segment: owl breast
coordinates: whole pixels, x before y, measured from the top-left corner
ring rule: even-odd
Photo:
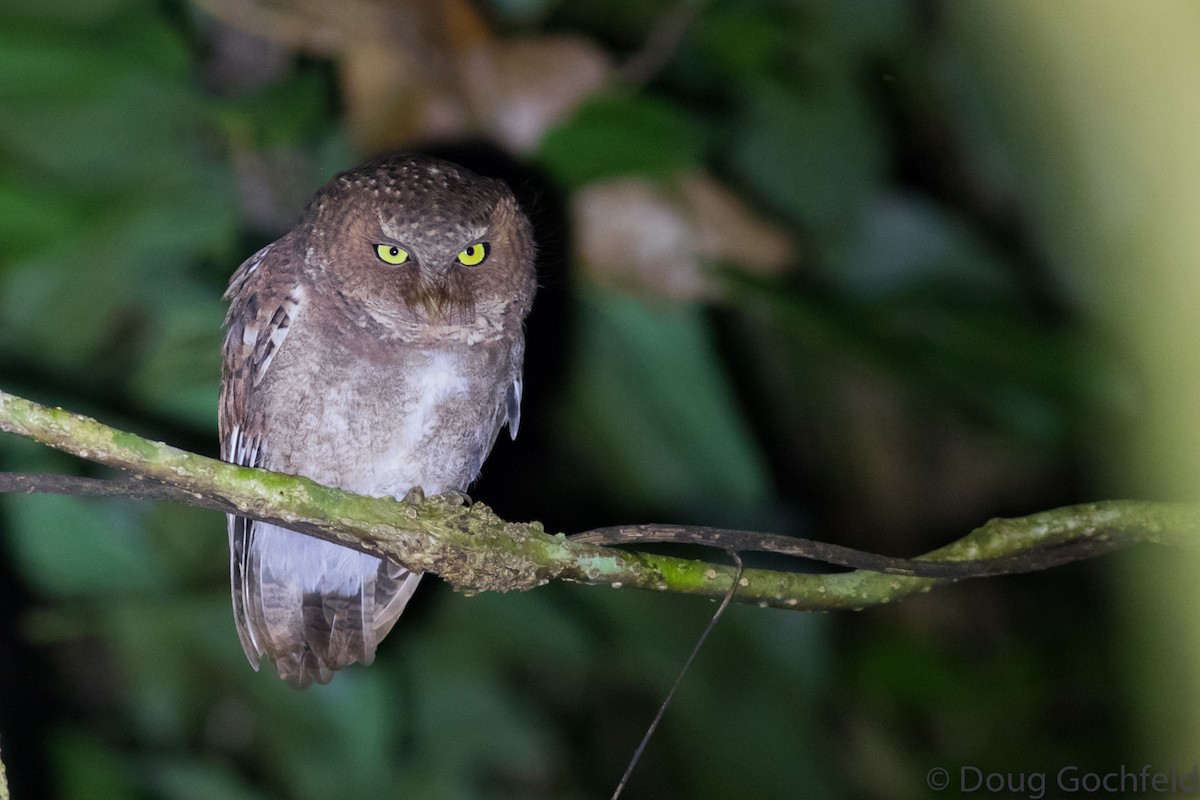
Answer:
[[[506,342],[448,343],[430,348],[399,341],[378,344],[368,359],[349,342],[316,348],[307,344],[304,326],[297,326],[280,352],[269,380],[267,415],[270,429],[291,431],[287,448],[265,454],[267,468],[302,475],[326,484],[369,495],[401,497],[418,485],[429,495],[449,490],[464,491],[475,477],[498,432],[507,391],[512,379],[511,353]]]

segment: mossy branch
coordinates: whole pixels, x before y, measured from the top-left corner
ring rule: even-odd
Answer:
[[[370,498],[326,487],[303,478],[231,465],[120,431],[83,416],[0,392],[0,430],[24,436],[73,455],[131,473],[126,481],[99,481],[61,476],[0,475],[0,491],[43,491],[166,499],[262,519],[393,560],[413,570],[434,573],[464,592],[526,590],[553,580],[639,588],[719,598],[727,591],[737,572],[724,564],[618,549],[609,544],[655,541],[685,541],[733,550],[760,550],[789,553],[866,569],[822,575],[746,568],[738,579],[737,600],[794,609],[860,608],[885,603],[962,578],[1044,568],[1106,552],[1133,542],[1200,543],[1200,507],[1182,504],[1112,501],[1057,509],[1018,519],[993,520],[951,544],[916,559],[896,559],[780,536],[677,526],[633,526],[590,532],[578,537],[547,533],[541,524],[505,522],[480,502],[467,507],[445,497],[401,501]]]

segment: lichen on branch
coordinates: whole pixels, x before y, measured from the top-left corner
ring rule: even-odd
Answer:
[[[1177,544],[1200,543],[1200,507],[1182,504],[1111,501],[1052,510],[1019,519],[992,520],[956,542],[916,559],[896,559],[777,535],[674,526],[629,526],[592,532],[576,537],[547,533],[539,522],[505,522],[483,503],[465,505],[449,497],[371,498],[327,487],[304,478],[228,464],[121,431],[84,416],[38,404],[0,391],[0,429],[130,474],[126,481],[100,481],[62,476],[0,475],[0,491],[117,494],[178,502],[259,518],[392,560],[412,570],[436,574],[461,591],[524,591],[554,580],[674,592],[719,598],[727,592],[738,571],[725,564],[615,548],[653,541],[688,541],[730,550],[782,552],[861,568],[846,573],[816,574],[745,568],[737,579],[736,600],[798,610],[859,608],[886,603],[962,578],[1045,568],[1106,552],[1136,541]]]

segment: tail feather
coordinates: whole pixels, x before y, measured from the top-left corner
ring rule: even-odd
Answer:
[[[302,689],[314,682],[326,684],[336,670],[353,663],[371,664],[377,646],[394,624],[414,591],[421,576],[389,562],[353,550],[274,526],[230,517],[231,573],[235,618],[244,651],[255,669],[263,656],[273,661],[281,678]]]
[[[299,649],[288,652],[274,661],[279,677],[297,689],[305,689],[313,683],[326,684],[332,679],[333,670],[324,664],[311,650]]]
[[[422,573],[415,573],[384,560],[376,577],[374,595],[374,605],[375,611],[371,627],[376,642],[382,640],[389,632],[403,611],[418,586]]]

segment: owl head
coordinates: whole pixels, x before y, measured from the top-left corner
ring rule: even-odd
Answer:
[[[316,193],[297,229],[299,254],[315,279],[365,304],[377,314],[403,321],[461,322],[502,307],[523,317],[531,304],[535,285],[534,246],[530,225],[505,183],[475,174],[453,163],[422,155],[388,156],[336,176]]]

